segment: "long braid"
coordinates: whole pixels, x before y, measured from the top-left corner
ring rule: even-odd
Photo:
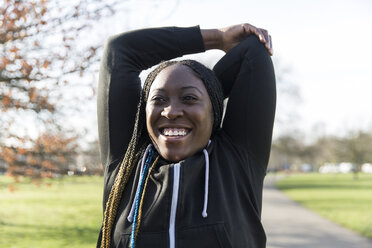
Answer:
[[[188,66],[204,83],[212,104],[214,120],[213,127],[213,134],[218,128],[219,130],[222,121],[223,105],[223,96],[221,86],[217,78],[211,70],[198,62],[191,60],[184,60],[182,61],[167,61],[162,63],[149,74],[144,84],[141,94],[140,100],[138,105],[133,133],[123,160],[120,165],[120,168],[110,192],[106,205],[104,216],[102,232],[101,248],[109,248],[111,243],[112,230],[115,222],[117,213],[121,200],[122,195],[130,176],[141,157],[142,157],[147,145],[151,143],[151,140],[147,132],[146,123],[146,113],[145,111],[147,100],[151,86],[156,77],[162,70],[171,65],[178,64]],[[142,211],[142,206],[145,189],[141,197],[140,206],[135,234],[135,238],[137,237],[141,221]],[[145,184],[145,186],[147,183],[148,178],[153,167],[156,166],[157,158],[150,169]]]
[[[144,123],[145,116],[144,91],[142,92],[139,104],[138,103],[136,118],[133,132],[131,140],[129,144],[123,160],[121,164],[120,163],[120,168],[110,192],[109,198],[108,198],[104,215],[104,220],[103,224],[102,235],[101,248],[110,248],[112,230],[116,217],[117,211],[120,205],[121,197],[130,176],[141,155],[144,151],[147,144],[150,143],[150,139],[148,137],[147,132],[144,132]]]

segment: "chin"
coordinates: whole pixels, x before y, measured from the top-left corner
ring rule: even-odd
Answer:
[[[193,155],[191,154],[190,154],[182,152],[178,152],[170,150],[164,151],[158,150],[159,154],[166,160],[170,162],[175,163],[183,160],[191,156]]]
[[[187,158],[187,156],[177,155],[175,155],[171,154],[173,155],[161,155],[164,159],[172,163],[174,163],[178,162]]]

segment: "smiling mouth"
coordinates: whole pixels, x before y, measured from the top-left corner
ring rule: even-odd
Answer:
[[[167,137],[182,137],[187,135],[190,131],[190,129],[182,128],[164,128],[160,130],[161,134]]]

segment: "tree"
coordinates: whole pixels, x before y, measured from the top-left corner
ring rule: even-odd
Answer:
[[[344,160],[350,162],[356,166],[355,171],[355,177],[357,177],[357,173],[361,170],[362,163],[372,162],[372,134],[364,131],[359,130],[359,131],[350,132],[348,136],[344,139],[343,146],[344,149],[339,154],[346,159]]]
[[[283,135],[274,140],[273,145],[272,143],[272,148],[269,166],[273,169],[279,170],[282,169],[289,169],[294,164],[299,164],[302,160],[301,156],[305,146],[300,136],[292,135]]]
[[[300,92],[298,83],[293,77],[293,72],[291,67],[285,64],[279,59],[275,59],[274,62],[276,78],[277,86],[277,105],[275,121],[275,129],[280,131],[284,135],[288,133],[298,132],[298,122],[301,118],[298,109],[302,102],[302,97]]]
[[[35,171],[44,169],[61,171],[68,160],[71,153],[75,148],[77,135],[60,135],[66,131],[61,131],[62,125],[56,123],[55,118],[58,113],[62,103],[73,99],[63,100],[65,96],[59,92],[62,87],[71,83],[71,78],[82,77],[98,59],[97,51],[103,42],[92,42],[85,40],[83,45],[79,38],[87,34],[94,24],[102,18],[113,14],[113,8],[119,1],[82,0],[78,1],[51,1],[39,0],[33,1],[7,0],[0,3],[0,105],[2,112],[0,116],[0,153],[10,168],[11,174],[34,175]],[[39,134],[33,137],[19,128],[20,124],[30,127],[34,121],[25,122],[27,118],[36,121]],[[92,89],[90,82],[85,87]]]
[[[316,157],[314,161],[318,167],[326,163],[337,163],[344,162],[343,158],[340,155],[340,153],[343,148],[343,139],[342,137],[332,136],[323,136],[325,137],[320,137],[316,140],[311,145],[315,151]]]
[[[77,159],[77,164],[76,162],[77,168],[75,169],[82,169],[88,174],[102,174],[103,172],[103,168],[101,162],[99,151],[99,144],[98,140],[94,140],[94,141],[88,143],[88,146],[80,151],[79,152]]]
[[[96,53],[98,46],[89,44],[84,47],[80,45],[78,37],[83,35],[99,18],[113,12],[111,3],[99,3],[102,1],[80,1],[74,4],[70,1],[55,1],[46,2],[45,0],[33,1],[6,0],[0,8],[0,52],[2,59],[0,63],[0,82],[1,86],[0,97],[0,105],[3,111],[11,109],[25,109],[37,112],[45,110],[50,112],[54,110],[55,99],[52,99],[51,90],[55,88],[56,84],[66,83],[69,76],[77,73],[81,75],[97,58]]]
[[[32,143],[32,147],[26,148],[23,146],[11,146],[3,147],[1,154],[5,162],[11,166],[8,171],[8,174],[14,177],[21,175],[30,177],[34,179],[38,179],[46,177],[52,177],[57,174],[60,175],[66,174],[69,165],[75,163],[76,149],[77,147],[76,138],[67,138],[64,134],[60,133],[56,134],[44,133]]]

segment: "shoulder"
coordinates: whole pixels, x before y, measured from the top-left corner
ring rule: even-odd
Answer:
[[[219,129],[214,135],[211,142],[215,143],[215,149],[220,150],[224,153],[227,154],[231,153],[234,154],[239,154],[244,157],[247,157],[253,155],[249,148],[245,147],[242,146],[233,141],[229,135],[222,129]]]
[[[220,129],[214,135],[212,139],[213,147],[212,145],[213,152],[212,150],[213,155],[218,161],[218,163],[227,163],[229,166],[229,168],[238,167],[243,170],[249,173],[249,172],[255,171],[262,174],[262,167],[259,162],[255,155],[249,147],[244,147],[240,145],[235,143],[224,130]]]

